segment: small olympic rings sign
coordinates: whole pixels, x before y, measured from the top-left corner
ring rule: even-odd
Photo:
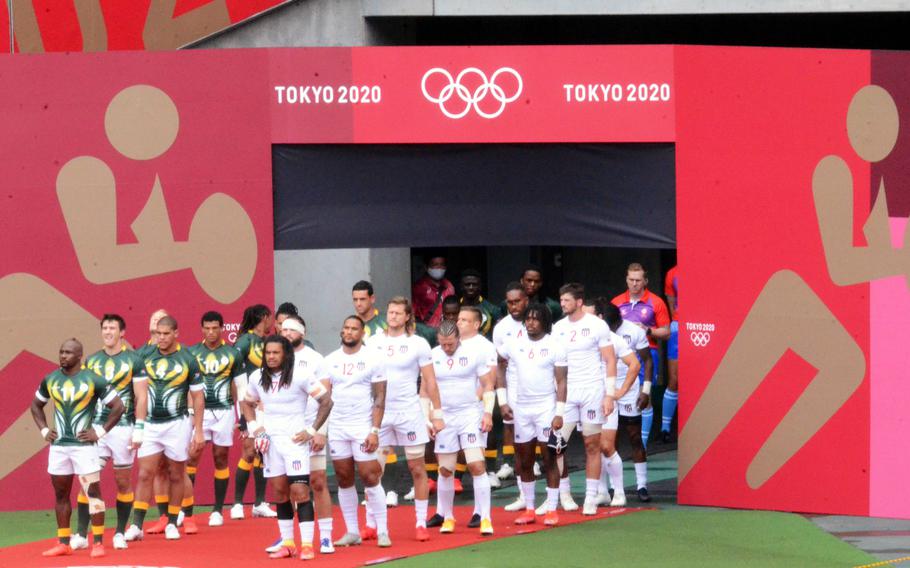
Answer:
[[[711,334],[708,332],[700,332],[694,331],[690,333],[690,338],[693,344],[697,347],[703,347],[707,346],[711,339]]]
[[[443,68],[435,67],[425,73],[421,82],[421,89],[425,98],[432,103],[437,104],[444,115],[452,119],[459,119],[467,115],[472,109],[481,117],[488,119],[496,118],[503,113],[507,104],[517,100],[523,89],[523,81],[518,72],[508,67],[503,67],[495,71],[488,79],[485,73],[476,67],[468,67],[454,76]],[[431,93],[428,87],[428,81],[437,74],[445,81],[441,88]],[[485,110],[480,104],[489,98],[499,103]],[[507,76],[512,76],[512,81],[506,80],[499,82]]]

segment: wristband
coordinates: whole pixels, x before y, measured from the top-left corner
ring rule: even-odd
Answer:
[[[555,415],[561,417],[565,414],[564,413],[566,403],[564,402],[556,401]]]
[[[98,424],[93,424],[93,428],[96,433],[98,439],[99,439],[103,438],[105,434],[106,436],[107,431],[103,426]]]
[[[192,407],[188,407],[187,412],[190,417],[194,416],[195,412],[194,408]]]
[[[487,413],[492,414],[495,406],[496,398],[496,394],[492,391],[485,391],[482,396],[483,402],[484,412]]]
[[[131,438],[133,445],[142,443],[144,435],[144,429],[134,429]]]
[[[647,394],[645,395],[650,395],[652,383],[651,381],[644,381],[641,389],[642,393]]]
[[[143,430],[144,430],[145,422],[146,421],[137,419],[134,425],[134,429]]]
[[[45,427],[40,430],[40,431],[42,438],[46,440],[47,436],[50,431],[50,429],[49,427]]]
[[[259,427],[258,423],[254,420],[255,421],[247,421],[246,426],[247,426],[247,430],[250,434],[254,434]]]
[[[311,426],[307,426],[304,430],[306,433],[310,435],[310,437],[314,437],[317,433],[315,429]]]
[[[431,402],[429,398],[421,397],[420,400],[420,405],[423,412],[425,418],[429,419],[430,415]]]
[[[373,426],[375,427],[371,427],[370,432],[370,434],[374,434],[378,436],[380,433],[380,428]]]
[[[430,414],[431,420],[443,420],[443,413],[442,409],[433,409]]]
[[[609,376],[606,380],[606,393],[608,396],[615,397],[616,377],[614,376]]]
[[[501,407],[508,404],[508,392],[506,388],[501,387],[496,389],[496,395],[499,406]]]

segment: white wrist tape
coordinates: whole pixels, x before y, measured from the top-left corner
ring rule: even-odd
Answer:
[[[315,429],[311,426],[307,426],[304,430],[306,433],[310,435],[310,437],[314,437],[317,433]]]
[[[433,409],[431,412],[430,416],[431,420],[443,420],[443,413],[442,409]]]
[[[318,433],[322,435],[326,435],[327,434],[328,424],[329,420],[325,420],[322,425],[317,431]]]
[[[50,431],[50,429],[49,427],[45,427],[40,430],[41,435],[43,439],[46,439]]]
[[[96,433],[98,439],[99,439],[103,438],[105,434],[106,436],[107,431],[103,426],[98,424],[93,424],[93,428]]]
[[[641,389],[642,393],[647,394],[645,395],[650,395],[652,383],[651,381],[644,381]]]
[[[496,395],[499,406],[501,407],[509,404],[508,397],[508,392],[506,388],[501,387],[496,389]]]
[[[567,403],[558,401],[556,403],[555,411],[555,415],[561,417],[564,415],[564,412],[566,404]]]
[[[142,443],[144,435],[144,429],[140,429],[134,428],[132,432],[131,440],[133,444],[138,444]]]
[[[616,385],[616,376],[607,376],[605,386],[607,396],[615,397]]]
[[[482,396],[483,402],[484,412],[487,413],[492,414],[495,406],[496,400],[496,394],[492,391],[485,391]]]
[[[424,415],[426,419],[429,419],[430,417],[431,402],[429,398],[421,397],[420,400],[420,405]]]
[[[380,433],[380,429],[381,428],[373,426],[375,427],[371,427],[370,432],[372,434],[379,435]]]

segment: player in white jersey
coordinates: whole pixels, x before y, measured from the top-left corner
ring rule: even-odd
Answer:
[[[326,448],[328,424],[328,419],[317,431],[310,444],[310,486],[319,532],[320,554],[329,554],[334,552],[332,541],[332,504],[327,485],[326,464]],[[294,349],[295,359],[295,374],[309,374],[312,384],[309,390],[320,389],[316,382],[321,382],[323,388],[330,389],[330,384],[327,369],[322,363],[321,356],[304,342],[306,330],[304,320],[298,315],[289,315],[281,322],[281,335],[288,339]],[[318,405],[308,403],[305,414],[305,426],[313,426],[318,410]],[[323,376],[318,376],[314,374],[318,368],[322,368]]]
[[[576,282],[560,287],[560,306],[566,316],[553,326],[553,335],[565,348],[568,360],[568,395],[563,436],[568,441],[577,424],[581,422],[586,456],[586,486],[583,515],[596,515],[598,485],[601,472],[601,433],[603,420],[613,412],[615,404],[616,356],[609,329],[606,323],[594,315],[585,313],[582,308],[584,300],[584,287]],[[567,510],[574,510],[578,507],[571,498],[567,468],[564,468],[560,489],[562,505]]]
[[[535,509],[535,482],[533,472],[535,449],[540,443],[546,443],[552,431],[560,431],[564,426],[564,414],[566,409],[568,360],[566,352],[561,343],[548,333],[551,327],[552,314],[544,304],[532,303],[526,310],[524,320],[527,335],[507,341],[499,348],[499,381],[509,382],[505,372],[508,366],[514,366],[513,379],[515,383],[514,396],[501,405],[504,418],[511,418],[514,423],[516,448],[519,456],[521,487],[526,505],[524,512],[515,520],[515,524],[528,524],[536,522]],[[545,513],[544,524],[552,527],[559,523],[556,509],[560,488],[560,475],[556,459],[548,450],[543,453],[547,485],[547,499],[544,505]]]
[[[475,306],[467,306],[461,305],[456,323],[460,336],[460,343],[466,347],[476,351],[485,360],[488,367],[488,375],[483,378],[494,384],[496,383],[497,355],[495,345],[480,333],[483,315],[480,309]],[[472,517],[467,525],[468,528],[476,528],[480,526],[482,517],[479,505],[475,499],[475,508]],[[491,471],[488,475],[492,487],[497,488],[501,486],[500,479]]]
[[[382,358],[373,350],[363,346],[362,341],[366,326],[361,318],[355,315],[344,319],[341,335],[342,347],[326,357],[326,365],[330,376],[332,396],[335,404],[329,436],[330,451],[338,484],[338,498],[346,526],[346,534],[333,544],[337,546],[359,545],[361,541],[357,512],[357,492],[354,484],[355,466],[364,485],[368,506],[377,524],[377,545],[384,548],[391,545],[388,533],[385,494],[380,483],[382,472],[378,459],[379,435],[384,412],[387,385]]]
[[[368,348],[378,354],[383,362],[387,383],[386,400],[380,435],[380,463],[384,467],[386,456],[394,452],[396,446],[403,446],[413,481],[415,495],[416,539],[421,542],[430,539],[426,526],[429,491],[424,457],[425,447],[431,436],[445,428],[431,356],[429,342],[414,333],[415,322],[410,302],[407,298],[399,296],[391,299],[388,304],[386,317],[388,328],[384,333],[378,333],[371,338]],[[376,537],[375,519],[367,514],[367,527],[360,533],[364,541]]]
[[[279,530],[283,539],[283,548],[271,554],[271,558],[286,558],[296,554],[293,528],[294,502],[296,506],[301,535],[300,558],[306,560],[314,558],[312,542],[314,531],[314,511],[309,489],[309,464],[310,442],[327,418],[332,406],[331,397],[320,383],[311,383],[311,377],[325,377],[324,364],[320,356],[310,358],[317,370],[306,373],[295,373],[295,356],[290,342],[282,336],[272,335],[264,340],[262,367],[252,374],[242,406],[243,414],[257,450],[263,454],[265,462],[264,475],[270,479],[275,500]],[[318,404],[318,411],[313,426],[306,426],[305,411],[308,402]],[[263,406],[260,414],[262,424],[256,422],[256,407],[260,401]]]
[[[436,435],[435,448],[439,468],[437,512],[444,520],[440,529],[441,534],[454,532],[455,522],[453,505],[455,492],[454,475],[458,451],[463,450],[468,470],[473,477],[474,497],[480,519],[480,535],[493,535],[493,530],[490,513],[490,500],[491,488],[485,465],[483,449],[486,445],[487,434],[492,427],[492,414],[495,403],[494,385],[495,380],[490,371],[488,355],[483,351],[462,343],[459,336],[459,326],[450,321],[443,321],[437,332],[438,346],[432,350],[433,366],[439,390],[442,408],[447,420],[447,428]]]
[[[504,317],[493,327],[493,345],[498,350],[506,341],[527,336],[523,321],[525,311],[528,305],[528,298],[526,292],[519,282],[510,282],[506,288],[505,303],[508,315]],[[502,447],[503,463],[496,475],[501,480],[505,480],[520,470],[520,458],[515,454],[513,421],[503,418],[503,432]],[[514,400],[516,383],[514,365],[507,365],[504,378],[505,384],[500,383],[497,376],[496,392],[500,409],[509,399]],[[515,502],[505,506],[506,511],[518,511],[526,509],[523,495],[520,491],[518,497]],[[509,464],[510,455],[513,460],[514,467]]]
[[[620,425],[626,432],[633,450],[633,459],[636,476],[637,492],[640,501],[645,502],[651,501],[647,489],[647,456],[642,437],[642,412],[649,404],[651,381],[645,381],[639,389],[639,382],[629,378],[634,370],[637,375],[639,367],[629,364],[629,357],[623,356],[623,351],[618,348],[618,353],[621,358],[618,364],[619,377],[626,373],[626,379],[621,387],[617,381],[617,407],[613,415],[604,425],[602,442],[604,465],[608,470],[614,491],[610,506],[625,506],[626,500],[622,480],[622,462],[615,446],[616,436]],[[628,346],[630,352],[637,352],[636,363],[640,360],[645,362],[645,377],[650,377],[652,361],[648,338],[644,330],[635,323],[622,319],[620,309],[610,302],[605,302],[597,308],[602,311],[604,320],[618,338],[617,346],[620,342]],[[602,475],[600,492],[605,493],[605,480]],[[597,499],[601,502],[605,500],[600,494]]]

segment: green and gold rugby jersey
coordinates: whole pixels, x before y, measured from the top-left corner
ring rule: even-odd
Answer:
[[[140,359],[143,360],[152,355],[157,349],[157,342],[153,339],[149,339],[139,347],[135,348],[135,350]]]
[[[380,315],[378,310],[374,309],[374,317],[365,323],[365,326],[363,338],[364,341],[375,334],[378,331],[384,331],[388,329],[388,325],[384,317]]]
[[[244,372],[249,376],[256,370],[260,368],[262,364],[264,339],[251,331],[247,331],[240,336],[235,343],[234,347],[239,350],[242,358]]]
[[[479,333],[492,341],[492,333],[495,323],[500,319],[501,315],[500,308],[487,300],[483,296],[479,296],[479,303],[475,305],[481,312],[481,324]],[[464,303],[464,299],[460,299],[460,303]]]
[[[55,429],[58,435],[52,445],[65,446],[88,446],[94,443],[78,441],[77,434],[90,428],[96,412],[97,404],[109,404],[117,395],[104,378],[85,368],[72,376],[66,375],[60,368],[49,374],[42,381],[35,396],[44,403],[51,399],[54,405]]]
[[[203,341],[189,348],[196,358],[200,367],[205,388],[205,409],[228,409],[233,407],[234,401],[231,391],[232,381],[239,376],[245,376],[242,358],[239,350],[222,340],[220,345],[215,349],[209,349]]]
[[[437,330],[434,328],[421,322],[417,322],[415,328],[415,335],[419,336],[426,340],[430,345],[431,348],[437,346]]]
[[[148,379],[148,411],[147,422],[160,423],[176,420],[188,415],[188,394],[190,390],[203,390],[204,386],[200,366],[195,356],[180,344],[175,352],[165,355],[157,349],[143,361]]]
[[[143,359],[134,351],[130,350],[124,345],[120,352],[112,356],[107,354],[103,349],[88,357],[84,364],[85,368],[104,378],[107,382],[117,393],[124,405],[125,409],[118,425],[131,425],[134,421],[134,405],[133,380],[142,380],[146,379],[146,374]],[[99,403],[94,423],[99,424],[105,424],[110,413],[110,409]]]

